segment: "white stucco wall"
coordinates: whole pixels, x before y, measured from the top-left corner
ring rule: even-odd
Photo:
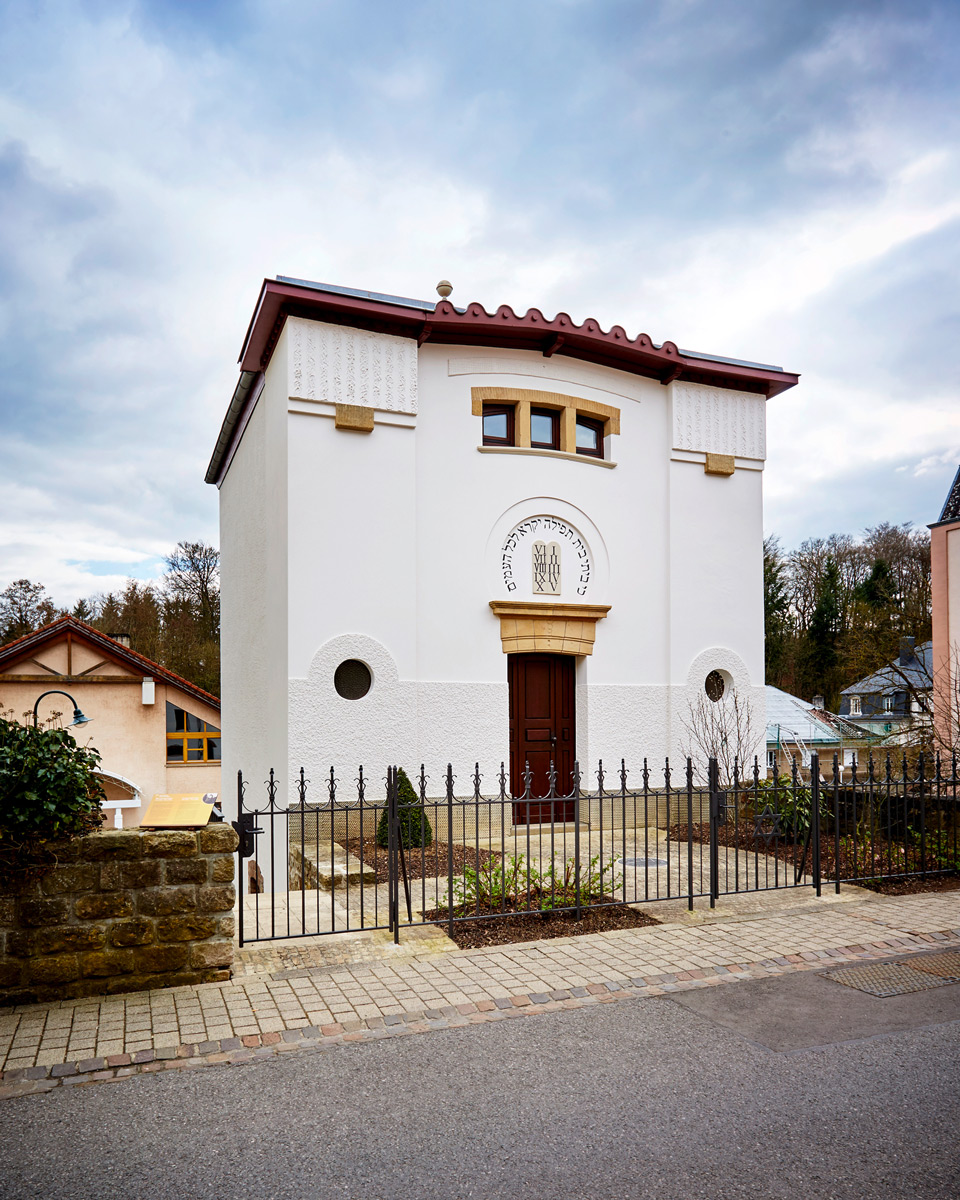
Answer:
[[[571,539],[558,538],[564,557],[561,603],[610,604],[610,613],[598,623],[594,654],[578,662],[577,753],[592,779],[598,757],[615,771],[622,756],[636,780],[646,755],[651,765],[689,750],[682,720],[708,669],[719,666],[756,705],[755,725],[763,731],[762,490],[765,403],[758,397],[646,380],[602,367],[522,352],[431,345],[290,318],[267,372],[266,387],[221,490],[224,570],[224,786],[240,760],[253,775],[272,764],[292,779],[302,765],[316,788],[334,765],[342,786],[352,787],[358,763],[378,782],[389,762],[425,768],[437,786],[448,760],[464,782],[476,761],[490,784],[509,755],[506,669],[492,599],[529,599],[529,573],[520,562],[512,591],[503,577],[503,546],[511,531],[530,517],[556,516],[589,550],[589,582],[583,590]],[[556,391],[620,407],[622,431],[606,447],[613,469],[585,459],[480,452],[481,420],[471,412],[471,387],[494,385]],[[354,702],[337,696],[332,673],[348,657],[368,664],[375,682],[368,696]],[[372,434],[336,429],[333,418],[336,403],[362,404],[375,410]],[[736,454],[737,470],[731,477],[707,476],[705,453]]]
[[[236,771],[241,768],[249,789],[261,796],[270,767],[276,767],[283,789],[286,785],[287,609],[287,392],[285,370],[287,339],[281,335],[264,386],[220,487],[222,753],[222,795],[228,820],[236,816]]]

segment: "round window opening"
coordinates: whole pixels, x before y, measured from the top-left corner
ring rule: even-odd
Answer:
[[[334,677],[334,685],[338,695],[345,699],[356,700],[365,696],[370,690],[372,683],[372,675],[366,664],[359,660],[351,659],[343,662],[337,667]]]
[[[718,702],[723,696],[725,689],[725,682],[722,674],[717,670],[713,670],[706,676],[705,685],[705,690],[708,697],[712,702]]]

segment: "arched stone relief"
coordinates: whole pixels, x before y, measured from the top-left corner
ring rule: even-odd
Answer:
[[[515,504],[498,519],[488,540],[485,557],[491,598],[505,600],[579,604],[607,601],[609,572],[606,548],[598,530],[582,511],[557,498],[537,497]]]

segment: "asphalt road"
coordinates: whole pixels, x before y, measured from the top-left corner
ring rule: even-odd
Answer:
[[[0,1108],[0,1197],[54,1200],[215,1200],[294,1198],[461,1200],[648,1197],[664,1200],[752,1198],[956,1200],[960,1193],[960,986],[880,1001],[806,974],[643,1001],[622,1001],[599,1007],[285,1057],[253,1064],[141,1076],[118,1082],[5,1101]]]

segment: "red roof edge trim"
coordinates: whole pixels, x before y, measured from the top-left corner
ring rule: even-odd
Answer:
[[[769,398],[797,384],[799,375],[756,364],[742,364],[699,356],[684,356],[674,342],[668,340],[657,346],[645,332],[631,339],[619,324],[605,332],[597,320],[590,317],[578,326],[565,311],[550,319],[534,307],[521,316],[506,304],[491,313],[476,301],[459,310],[447,300],[440,300],[433,309],[393,303],[386,298],[350,295],[265,279],[239,360],[243,371],[260,371],[268,365],[285,319],[291,315],[443,344],[481,345],[562,354],[667,382],[676,379],[759,393]]]

